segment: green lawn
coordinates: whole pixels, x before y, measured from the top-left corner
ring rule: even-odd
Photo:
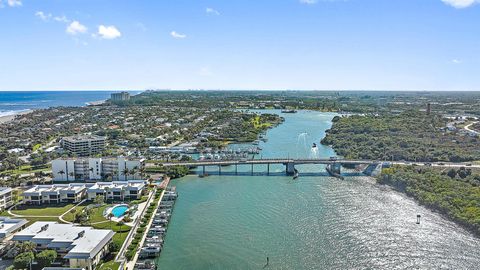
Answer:
[[[63,217],[66,221],[73,222],[74,220],[74,216],[77,212],[78,213],[82,212],[85,207],[89,204],[88,203],[84,203],[84,204],[78,206],[75,208],[76,209],[69,212]],[[72,211],[73,211],[75,212],[73,213]]]
[[[108,208],[112,206],[111,204],[107,204],[96,208],[93,208],[90,217],[89,221],[90,223],[94,223],[108,220],[104,215],[104,211]]]
[[[28,205],[21,205],[17,206],[15,210],[12,210],[12,213],[19,215],[30,216],[59,216],[74,206],[74,204],[69,204],[65,205],[42,205],[38,206]]]
[[[95,269],[100,270],[117,270],[119,268],[120,264],[112,260],[113,261],[109,261],[102,264],[98,267]]]

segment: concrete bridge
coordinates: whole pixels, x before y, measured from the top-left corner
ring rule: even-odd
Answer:
[[[250,165],[253,174],[255,164],[256,165],[267,165],[267,174],[270,174],[270,164],[280,164],[285,166],[285,171],[287,175],[294,175],[296,171],[295,166],[297,165],[312,164],[320,164],[327,165],[326,171],[333,176],[340,177],[341,169],[342,166],[347,165],[351,166],[366,165],[364,173],[369,175],[382,163],[381,161],[363,160],[333,159],[291,159],[280,158],[278,159],[261,159],[239,160],[204,160],[200,161],[174,162],[162,163],[163,167],[182,166],[186,166],[191,168],[198,167],[203,167],[203,173],[205,174],[205,168],[214,166],[219,168],[219,174],[221,174],[221,166],[235,166],[235,171],[236,173],[239,165]]]

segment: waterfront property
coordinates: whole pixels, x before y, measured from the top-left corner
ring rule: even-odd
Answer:
[[[69,224],[61,224],[54,222],[44,222],[40,221],[34,223],[25,229],[17,233],[13,236],[12,240],[20,242],[33,242],[36,246],[36,250],[40,250],[51,249],[56,250],[60,257],[65,260],[67,266],[74,268],[83,268],[87,270],[94,270],[103,257],[109,253],[109,245],[115,233],[111,230],[104,230],[94,229],[90,227],[82,227]]]
[[[42,185],[37,185],[27,190],[22,194],[24,203],[37,205],[46,204],[71,203],[78,203],[84,198],[87,188],[85,184],[75,184],[64,184]]]
[[[101,182],[95,183],[87,189],[87,199],[94,200],[98,196],[103,196],[107,200],[114,200],[118,201],[128,199],[140,199],[146,189],[146,182],[142,180],[132,180],[128,181]]]
[[[104,137],[92,135],[76,135],[74,136],[66,137],[62,138],[61,142],[61,146],[67,151],[71,154],[74,154],[80,156],[89,156],[99,154],[103,152],[105,148],[106,144],[106,138]]]
[[[111,101],[113,102],[122,101],[126,101],[130,100],[130,94],[128,92],[122,91],[124,92],[116,93],[112,93],[111,96]]]
[[[26,219],[17,219],[6,217],[0,216],[0,240],[2,240],[8,237],[12,234],[21,230],[25,227],[28,222]]]
[[[0,211],[2,211],[9,207],[9,206],[13,205],[12,194],[12,189],[8,187],[0,187]]]
[[[54,181],[86,181],[111,180],[115,181],[140,179],[140,171],[144,164],[144,159],[127,159],[123,157],[119,157],[117,158],[61,158],[52,161],[52,172]]]

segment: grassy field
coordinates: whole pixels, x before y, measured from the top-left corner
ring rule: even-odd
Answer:
[[[104,263],[95,269],[102,270],[114,270],[119,268],[120,264],[112,260]]]
[[[74,204],[66,204],[62,205],[42,205],[38,206],[28,205],[21,205],[16,207],[16,209],[11,211],[13,213],[18,215],[29,216],[59,216],[74,206]]]
[[[84,208],[85,208],[87,204],[83,204],[76,207],[75,210],[73,210],[66,214],[65,215],[63,218],[67,221],[72,222],[74,221],[74,217],[76,213],[78,213],[82,212]]]

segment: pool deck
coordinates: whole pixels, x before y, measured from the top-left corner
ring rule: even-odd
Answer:
[[[126,206],[128,207],[128,211],[130,211],[130,206],[127,204],[116,204],[106,210],[105,215],[105,216],[108,220],[108,215],[113,212],[111,211],[116,207],[122,206]],[[122,216],[118,217],[114,216],[109,219],[112,221],[117,222],[122,221],[125,215],[123,214]],[[134,220],[133,217],[132,219]]]

